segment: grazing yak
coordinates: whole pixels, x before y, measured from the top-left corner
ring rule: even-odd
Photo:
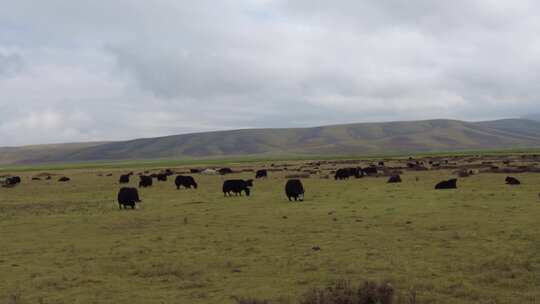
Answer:
[[[167,176],[169,176],[165,173],[160,173],[156,175],[157,181],[167,181]]]
[[[355,168],[353,167],[349,168],[341,168],[336,171],[334,178],[336,180],[340,180],[347,179],[350,177],[354,176],[355,178],[359,178],[363,176],[363,172],[362,168],[358,167]]]
[[[257,171],[256,170],[256,174],[255,178],[267,178],[268,174],[266,169],[262,169]]]
[[[232,174],[233,172],[234,171],[230,168],[222,168],[218,170],[218,173],[221,175]]]
[[[13,187],[21,183],[21,178],[18,176],[14,176],[6,178],[2,186],[7,188],[9,187]]]
[[[119,206],[120,209],[125,208],[128,206],[132,208],[132,209],[136,209],[135,208],[136,203],[141,201],[139,198],[138,191],[136,188],[124,187],[123,187],[119,190],[117,198]]]
[[[250,189],[253,185],[252,180],[244,180],[237,179],[233,180],[228,180],[224,181],[222,189],[225,197],[226,195],[232,196],[231,192],[238,196],[238,193],[241,197],[243,190],[248,197],[250,194]]]
[[[394,175],[390,176],[390,177],[387,182],[388,183],[401,183],[402,181],[402,180],[399,174]]]
[[[66,182],[70,181],[70,178],[68,177],[62,176],[64,177],[59,178],[59,180],[57,181],[62,182]]]
[[[202,170],[200,169],[196,169],[192,168],[191,170],[190,168],[190,173],[194,174],[197,173],[201,173]]]
[[[285,191],[287,198],[288,196],[289,201],[293,201],[290,199],[294,198],[294,201],[298,201],[296,200],[303,201],[304,199],[304,189],[302,184],[300,180],[298,179],[291,179],[289,180],[288,180],[285,186]]]
[[[457,179],[449,179],[451,180],[443,181],[439,182],[435,187],[435,189],[457,189]]]
[[[127,174],[125,174],[120,176],[119,181],[120,185],[121,184],[129,183],[130,181],[130,177],[133,173],[131,172]]]
[[[182,186],[187,189],[192,187],[195,189],[197,189],[197,184],[192,176],[186,176],[178,175],[175,180],[175,184],[177,188],[177,191]]]
[[[362,169],[363,174],[368,175],[377,175],[378,173],[378,171],[376,167],[372,166],[368,167]]]
[[[153,185],[153,181],[151,176],[148,176],[142,175],[138,178],[140,178],[139,185],[139,187],[151,187]]]
[[[519,180],[513,177],[509,176],[507,176],[505,180],[506,182],[506,184],[511,185],[519,185],[522,183]]]

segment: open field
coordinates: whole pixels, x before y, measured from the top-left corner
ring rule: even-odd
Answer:
[[[310,288],[343,278],[357,283],[365,279],[388,280],[399,290],[416,289],[419,303],[540,303],[540,172],[510,173],[524,183],[518,187],[503,184],[507,174],[486,172],[459,179],[457,190],[434,191],[433,187],[438,181],[455,176],[451,168],[422,171],[404,170],[402,184],[387,184],[384,176],[338,181],[323,178],[333,166],[322,168],[321,173],[302,179],[306,192],[306,202],[288,203],[284,194],[285,177],[306,161],[289,161],[289,171],[269,172],[269,179],[256,180],[250,197],[223,198],[221,183],[228,178],[253,178],[253,172],[243,172],[223,177],[194,174],[199,184],[198,190],[176,190],[171,178],[166,182],[156,182],[152,188],[138,190],[143,201],[137,210],[119,210],[115,202],[119,176],[130,168],[69,168],[54,171],[52,180],[30,181],[31,177],[43,172],[27,170],[3,172],[23,177],[23,183],[13,188],[0,188],[0,303],[235,303],[234,297],[254,297],[268,299],[275,303],[292,303]],[[269,163],[237,163],[234,170],[270,168]],[[67,183],[58,183],[57,178],[64,175],[73,179]],[[135,172],[160,169],[132,166]],[[196,165],[173,167],[179,173]],[[386,163],[398,167],[402,160]]]

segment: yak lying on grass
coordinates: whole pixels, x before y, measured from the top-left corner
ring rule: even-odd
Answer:
[[[387,182],[388,183],[401,183],[402,181],[402,180],[399,174],[394,175],[390,176],[390,177]]]
[[[285,186],[285,190],[286,194],[290,202],[294,197],[294,201],[298,201],[296,200],[303,201],[304,199],[304,189],[302,184],[300,180],[298,179],[292,179],[288,180]]]
[[[70,178],[65,176],[62,177],[58,179],[60,180],[57,181],[62,182],[66,182],[70,181]]]
[[[223,184],[222,191],[223,189],[224,196],[228,196],[226,195],[232,196],[231,192],[235,194],[236,195],[242,195],[242,191],[244,191],[247,197],[248,196],[250,195],[250,189],[253,185],[252,180],[245,180],[235,179],[233,180],[226,180]]]
[[[435,187],[435,189],[457,189],[457,179],[449,179],[451,180],[443,181],[439,182]]]
[[[233,172],[234,171],[230,168],[222,168],[218,170],[218,173],[221,175],[232,174]]]
[[[265,178],[269,175],[268,174],[266,169],[261,169],[256,172],[256,174],[255,178]]]
[[[197,189],[197,184],[192,176],[186,176],[178,175],[175,180],[175,184],[178,190],[182,186],[187,189],[189,188],[190,190],[193,186],[194,189]]]
[[[136,188],[124,187],[123,187],[119,190],[117,198],[119,206],[120,209],[124,208],[124,209],[129,206],[133,209],[135,209],[135,207],[136,203],[141,201],[139,198],[138,192]]]
[[[510,176],[507,176],[505,180],[506,184],[511,185],[520,185],[521,183],[518,179]]]

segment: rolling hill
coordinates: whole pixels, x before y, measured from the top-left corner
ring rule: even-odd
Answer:
[[[540,121],[540,113],[535,113],[522,117],[525,119],[533,120],[538,121]]]
[[[348,155],[472,150],[531,148],[540,148],[540,122],[526,119],[506,119],[497,121],[469,122],[453,120],[436,120],[335,125],[307,128],[261,129],[247,129],[188,134],[114,142],[48,145],[8,148],[0,148],[0,164],[27,164],[51,162],[71,162],[151,159],[194,158],[243,156],[302,155]]]

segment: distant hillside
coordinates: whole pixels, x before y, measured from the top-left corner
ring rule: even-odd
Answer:
[[[452,120],[434,120],[403,122],[364,123],[305,128],[273,129],[252,129],[199,133],[116,142],[101,143],[54,145],[12,148],[0,148],[0,163],[7,164],[22,163],[67,162],[171,158],[190,158],[267,155],[351,155],[385,153],[400,153],[520,148],[540,148],[540,122],[526,119],[507,119],[483,122],[467,122]]]
[[[538,121],[540,121],[540,113],[535,113],[537,114],[530,114],[522,118],[526,119]]]
[[[87,148],[105,144],[105,142],[90,142],[88,143],[73,143],[55,144],[39,145],[15,147],[0,147],[0,164],[9,164],[31,162],[31,160],[35,160],[39,163],[41,159],[51,159],[60,158],[67,154]]]

